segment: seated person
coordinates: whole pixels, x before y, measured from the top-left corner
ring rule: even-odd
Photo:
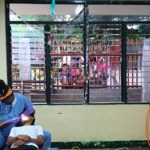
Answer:
[[[62,67],[63,68],[59,70],[58,79],[58,81],[59,79],[62,84],[63,85],[69,85],[70,81],[70,73],[68,64],[63,64]]]
[[[18,93],[14,93],[11,88],[7,85],[5,83],[3,80],[0,80],[0,149],[3,149],[6,143],[6,141],[11,129],[16,126],[20,125],[21,119],[21,114],[28,115],[29,115],[34,111],[32,102],[27,97],[23,95]],[[43,150],[46,150],[51,147],[51,135],[48,131],[44,131],[44,141]]]
[[[77,68],[76,71],[76,75],[73,80],[74,81],[73,84],[76,85],[83,85],[84,83],[84,79],[83,74],[81,69]]]
[[[43,145],[44,141],[44,136],[42,127],[37,125],[34,125],[35,118],[34,115],[27,116],[23,115],[22,116],[22,126],[18,127],[13,127],[11,130],[6,143],[7,146],[11,148],[8,150],[39,150],[39,147]]]
[[[108,65],[105,61],[103,57],[99,57],[101,58],[98,58],[98,63],[97,61],[98,66],[97,64],[98,76],[99,84],[103,85],[107,85],[108,73],[107,74],[108,66]]]

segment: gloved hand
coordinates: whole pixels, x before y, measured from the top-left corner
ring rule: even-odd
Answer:
[[[12,128],[13,127],[14,127],[21,122],[21,117],[19,116],[17,117],[15,117],[6,121],[2,122],[1,123],[0,129],[5,136],[8,136],[10,132],[10,131]]]
[[[35,114],[35,109],[31,107],[29,108],[24,112],[23,111],[23,115],[28,116],[32,115],[30,114]]]
[[[15,127],[19,122],[20,124],[21,118],[20,116],[16,117],[15,117],[6,121],[0,122],[0,128],[2,128],[8,125],[13,124]]]

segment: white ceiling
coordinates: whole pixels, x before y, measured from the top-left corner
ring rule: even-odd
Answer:
[[[150,15],[150,5],[89,5],[89,10],[90,14],[101,15]],[[50,5],[46,4],[10,4],[10,9],[17,13],[15,14],[22,15],[20,14],[29,15],[49,15],[50,13]],[[58,15],[70,15],[75,14],[75,11],[78,5],[57,5],[56,3],[55,14]]]
[[[10,4],[10,9],[14,11],[18,14],[21,15],[21,14],[34,15],[46,15],[50,14],[50,5],[44,4]],[[75,10],[77,6],[78,5],[57,5],[56,3],[55,11],[56,15],[64,15],[68,14],[72,15],[70,14],[75,14]]]

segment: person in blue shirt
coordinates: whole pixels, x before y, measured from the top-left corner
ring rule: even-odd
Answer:
[[[7,138],[10,132],[11,128],[16,126],[20,124],[21,122],[21,116],[22,114],[29,115],[31,111],[32,114],[33,112],[33,105],[31,101],[25,96],[21,94],[17,93],[13,93],[13,91],[7,86],[3,80],[0,80],[0,150],[5,146]],[[42,149],[45,150],[47,150],[50,146],[51,148],[51,135],[48,131],[44,131],[44,144]],[[5,123],[5,125],[1,125],[3,124],[4,121]]]

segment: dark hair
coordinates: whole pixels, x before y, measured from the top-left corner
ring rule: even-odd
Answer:
[[[0,97],[5,96],[7,93],[9,89],[9,88],[5,83],[4,81],[0,79]]]
[[[34,117],[34,119],[32,121],[31,125],[34,125],[35,121],[35,117],[34,113],[33,113],[28,116]]]
[[[35,116],[33,120],[32,119],[32,124],[30,125],[34,125],[35,123]]]

